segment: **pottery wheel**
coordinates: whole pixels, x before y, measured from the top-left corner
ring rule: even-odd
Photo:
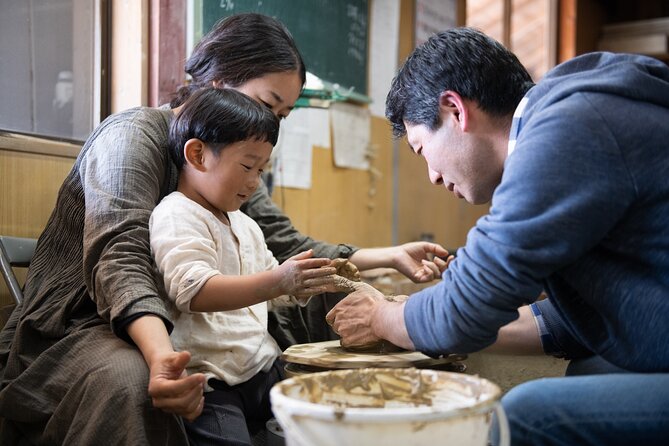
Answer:
[[[372,367],[379,367],[402,368],[408,367],[425,368],[436,368],[440,366],[465,359],[467,355],[449,355],[445,357],[434,359],[419,352],[409,351],[403,351],[388,353],[379,353],[369,352],[361,353],[344,350],[341,346],[339,340],[293,345],[284,351],[281,358],[285,362],[331,369],[350,369]]]

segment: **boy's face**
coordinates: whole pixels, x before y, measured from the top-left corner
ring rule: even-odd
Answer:
[[[272,149],[272,145],[268,142],[263,142],[255,140],[247,140],[231,144],[223,148],[217,156],[209,147],[205,145],[204,154],[204,166],[206,170],[198,182],[198,192],[208,203],[211,207],[224,212],[230,212],[238,210],[242,204],[248,200],[257,188],[261,180],[260,176],[269,160]]]

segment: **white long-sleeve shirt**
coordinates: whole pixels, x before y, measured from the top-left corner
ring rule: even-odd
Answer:
[[[188,350],[192,357],[187,369],[189,373],[202,372],[209,378],[213,377],[224,381],[230,385],[235,385],[246,381],[262,370],[267,371],[282,351],[267,330],[267,317],[268,303],[264,302],[237,310],[203,313],[190,311],[190,302],[207,280],[218,274],[233,275],[247,275],[269,270],[278,266],[278,262],[267,247],[260,227],[250,218],[240,211],[228,212],[229,226],[220,221],[209,211],[179,192],[174,192],[162,200],[154,210],[149,223],[151,247],[158,268],[163,277],[169,297],[174,300],[180,312],[176,320],[171,337],[175,350]],[[289,296],[282,296],[269,302],[280,305],[291,304]]]

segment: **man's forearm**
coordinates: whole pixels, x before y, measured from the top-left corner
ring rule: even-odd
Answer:
[[[523,306],[518,309],[519,314],[519,318],[512,322],[500,328],[496,342],[486,349],[487,352],[495,353],[525,355],[542,355],[544,354],[538,330],[531,310],[529,306]]]
[[[383,302],[377,307],[372,320],[372,330],[377,337],[388,340],[395,345],[413,351],[415,347],[408,334],[404,320],[404,309],[405,303]]]

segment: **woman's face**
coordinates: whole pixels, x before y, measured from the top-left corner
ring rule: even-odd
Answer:
[[[280,72],[270,73],[250,80],[236,87],[230,87],[247,95],[266,106],[278,117],[282,119],[288,116],[299,96],[302,89],[302,82],[297,70],[288,72]]]

